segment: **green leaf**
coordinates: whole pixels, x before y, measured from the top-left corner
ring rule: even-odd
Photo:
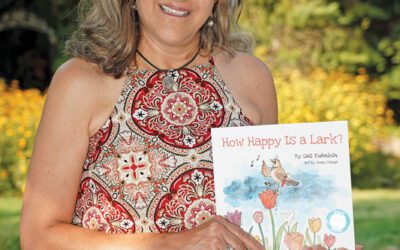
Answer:
[[[312,243],[312,242],[311,238],[309,234],[308,227],[306,230],[306,238],[309,243],[310,246],[314,245]]]
[[[249,234],[251,234],[253,229],[253,224],[248,231]]]
[[[286,223],[282,224],[278,230],[278,232],[275,239],[276,245],[277,246],[276,249],[280,249],[281,239],[282,239],[283,231],[285,230],[286,224],[289,222],[284,222]]]
[[[292,226],[291,230],[292,234],[294,232],[297,232],[298,224],[298,222],[297,222]]]

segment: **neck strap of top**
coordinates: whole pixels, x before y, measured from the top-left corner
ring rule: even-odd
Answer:
[[[151,62],[138,50],[136,51],[141,58],[147,63],[154,68],[159,71],[165,72],[170,71],[174,71],[179,70],[183,68],[184,68],[190,64],[195,60],[199,53],[200,49],[201,48],[199,48],[193,57],[187,62],[183,65],[177,68],[173,69],[162,69],[158,67]]]

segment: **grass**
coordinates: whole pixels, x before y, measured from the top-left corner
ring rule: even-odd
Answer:
[[[380,189],[376,190],[354,190],[353,194],[356,237],[357,242],[363,244],[365,250],[400,250],[400,190],[385,190]],[[19,249],[19,215],[22,202],[20,198],[0,198],[0,250],[10,250]]]
[[[19,249],[19,221],[20,213],[22,202],[22,198],[10,198],[0,197],[0,250],[10,250]]]
[[[358,190],[353,190],[355,229],[356,241],[364,245],[366,250],[380,250],[393,249],[400,250],[400,190],[385,190],[380,189],[364,191]]]

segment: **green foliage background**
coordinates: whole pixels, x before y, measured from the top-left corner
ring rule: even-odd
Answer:
[[[365,68],[371,75],[380,77],[387,86],[386,93],[389,98],[400,99],[400,1],[358,0],[347,1],[317,0],[246,0],[241,24],[256,36],[259,54],[276,68],[291,66],[305,71],[317,67],[321,67],[327,70],[334,70],[338,68],[343,68],[350,73],[357,73],[360,68]]]
[[[399,117],[400,105],[395,106],[389,109],[387,104],[392,101],[398,102],[400,98],[400,1],[359,0],[345,1],[323,0],[246,0],[240,21],[242,28],[255,35],[256,43],[255,54],[266,62],[273,72],[277,88],[281,123],[322,121],[331,120],[349,120],[349,128],[353,186],[364,188],[369,187],[398,187],[400,182],[400,163],[399,156],[389,152],[383,152],[382,147],[388,138],[398,136],[399,129],[393,118]]]

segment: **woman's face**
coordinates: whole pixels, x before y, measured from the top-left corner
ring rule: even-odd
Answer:
[[[157,41],[170,46],[183,45],[191,43],[197,39],[200,29],[212,14],[214,0],[137,0],[137,7],[141,24],[142,33],[147,38],[157,39]]]

